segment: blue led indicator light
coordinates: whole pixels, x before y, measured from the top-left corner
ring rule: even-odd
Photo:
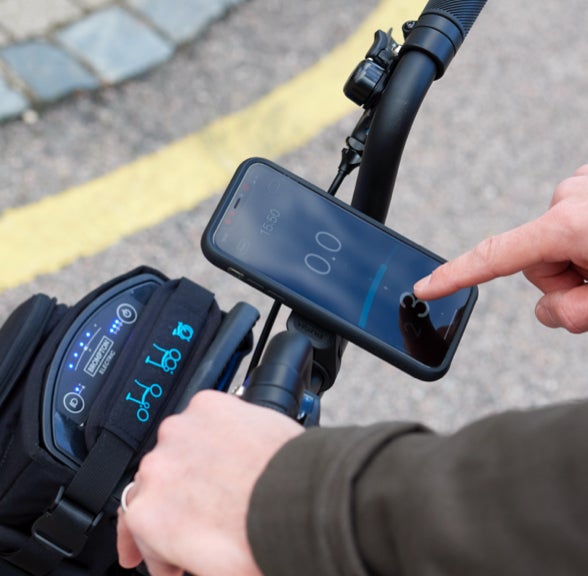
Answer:
[[[70,363],[68,367],[69,367],[70,370],[73,370],[74,369],[74,365]]]
[[[90,332],[86,332],[86,337],[89,338],[91,337],[91,333]]]

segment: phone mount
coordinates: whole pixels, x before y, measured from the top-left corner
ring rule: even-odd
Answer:
[[[276,397],[282,399],[278,410],[292,416],[306,426],[317,425],[320,415],[320,396],[334,384],[340,368],[343,354],[347,344],[344,338],[327,330],[296,312],[292,312],[287,321],[287,332],[278,334],[269,344],[261,365],[256,368],[260,353],[266,341],[280,306],[277,302],[269,316],[251,363],[243,394],[245,400],[260,405],[276,407]],[[347,97],[365,110],[352,132],[346,139],[346,146],[342,151],[337,173],[328,191],[331,196],[336,194],[345,177],[361,164],[368,136],[380,98],[399,59],[400,46],[389,33],[379,30],[375,34],[374,40],[365,57],[351,74],[344,87],[344,92]],[[262,384],[259,378],[259,371],[267,362],[273,367],[272,374],[274,383],[276,366],[280,366],[284,373],[297,374],[296,378],[288,376],[281,392],[277,391],[278,386],[269,386],[264,375]],[[308,363],[308,370],[299,370],[302,355]],[[403,29],[410,30],[414,23],[407,23]],[[275,346],[274,339],[280,342]],[[279,362],[273,357],[277,354]]]
[[[374,40],[365,57],[355,69],[345,84],[344,94],[365,110],[347,140],[336,175],[328,191],[330,195],[335,195],[344,179],[356,168],[360,168],[351,204],[355,208],[378,221],[385,222],[405,144],[419,109],[433,82],[444,74],[485,4],[487,0],[430,0],[418,20],[405,22],[402,29],[405,42],[402,46],[394,40],[391,32],[376,31]],[[312,352],[312,367],[299,381],[299,385],[316,396],[315,417],[318,424],[318,403],[322,393],[333,385],[339,370],[346,343],[340,336],[333,334],[294,312],[287,322],[288,331],[304,335]],[[251,363],[250,372],[256,366],[280,306],[275,303]],[[255,403],[263,403],[261,396],[256,395]]]

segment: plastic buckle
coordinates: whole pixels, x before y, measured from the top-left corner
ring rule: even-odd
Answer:
[[[32,528],[32,536],[45,546],[63,556],[69,558],[77,556],[85,546],[89,534],[95,526],[99,523],[103,516],[103,511],[95,516],[63,497],[66,489],[62,486],[59,490],[54,502],[47,512],[35,521]]]

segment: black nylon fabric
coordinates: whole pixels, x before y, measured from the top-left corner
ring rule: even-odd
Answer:
[[[163,418],[173,412],[183,390],[214,337],[223,317],[213,294],[187,279],[171,280],[156,270],[141,267],[101,285],[73,306],[60,305],[45,295],[36,295],[17,308],[0,330],[0,505],[0,574],[19,576],[114,576],[135,573],[119,568],[116,562],[116,513],[122,488],[132,476],[141,457],[155,442],[157,427]],[[48,371],[60,342],[77,318],[98,297],[117,285],[145,272],[154,275],[162,281],[146,304],[129,339],[108,368],[107,377],[92,406],[84,428],[88,455],[80,467],[54,457],[43,443],[43,393]],[[63,557],[70,542],[74,544],[72,558]],[[41,538],[33,536],[32,531],[41,534]]]

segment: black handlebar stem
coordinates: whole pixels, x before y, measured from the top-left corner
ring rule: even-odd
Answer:
[[[312,369],[313,349],[308,339],[302,334],[295,332],[281,332],[273,337],[266,349],[262,361],[251,374],[243,394],[243,399],[250,403],[271,408],[293,419],[297,418],[305,390],[310,388],[311,375]]]

